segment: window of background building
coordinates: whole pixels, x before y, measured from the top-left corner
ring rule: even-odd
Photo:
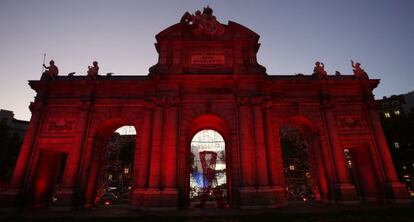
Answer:
[[[394,113],[397,117],[398,116],[400,115],[400,111],[399,110],[395,110]]]
[[[399,147],[399,143],[398,142],[394,142],[394,146],[397,150]]]

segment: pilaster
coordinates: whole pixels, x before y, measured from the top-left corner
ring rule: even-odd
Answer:
[[[80,175],[79,171],[81,167],[81,160],[84,152],[86,139],[89,126],[91,111],[91,105],[90,101],[83,101],[79,106],[79,114],[77,130],[77,136],[72,150],[68,154],[68,158],[66,163],[65,170],[61,187],[56,193],[57,199],[56,203],[53,205],[60,206],[70,206],[73,204],[75,192],[80,192],[80,190],[75,188],[80,185],[75,183],[80,183]]]
[[[379,116],[379,110],[376,103],[373,101],[368,104],[368,111],[370,119],[370,123],[375,139],[375,143],[381,159],[381,162],[386,179],[383,183],[384,192],[383,197],[385,202],[410,203],[409,195],[406,186],[401,182],[398,179],[392,159],[388,145],[384,135],[382,127],[380,123]]]
[[[324,100],[322,105],[322,109],[324,114],[330,148],[332,152],[334,161],[334,165],[336,176],[336,181],[333,187],[336,195],[336,201],[341,203],[348,204],[358,203],[358,199],[356,191],[355,186],[351,184],[350,177],[347,170],[345,159],[344,150],[341,146],[338,135],[336,127],[334,115],[333,111],[334,105],[330,101]]]

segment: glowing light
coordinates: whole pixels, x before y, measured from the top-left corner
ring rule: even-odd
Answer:
[[[399,114],[400,116],[400,111],[399,110],[395,110],[394,113],[394,114],[398,116]]]
[[[117,129],[115,132],[120,134],[121,135],[136,135],[136,131],[134,126],[128,125],[124,126],[123,126]]]
[[[111,204],[110,201],[105,201],[104,204],[105,205],[107,206]]]
[[[399,144],[398,142],[394,142],[394,146],[397,150],[399,147],[400,149]]]
[[[295,170],[295,166],[294,165],[290,165],[289,168],[289,170],[294,171]]]

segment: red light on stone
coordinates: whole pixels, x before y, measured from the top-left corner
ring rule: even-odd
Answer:
[[[105,201],[104,204],[105,205],[107,206],[111,204],[111,202],[109,201]]]

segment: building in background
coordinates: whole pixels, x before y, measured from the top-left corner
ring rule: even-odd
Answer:
[[[389,145],[399,179],[406,184],[412,196],[414,196],[414,92],[410,92],[406,94],[388,96],[380,100],[381,114],[381,121],[384,131],[385,136]]]
[[[20,149],[29,121],[18,120],[14,118],[14,114],[12,111],[0,109],[0,114],[0,189],[6,183],[10,180]]]

